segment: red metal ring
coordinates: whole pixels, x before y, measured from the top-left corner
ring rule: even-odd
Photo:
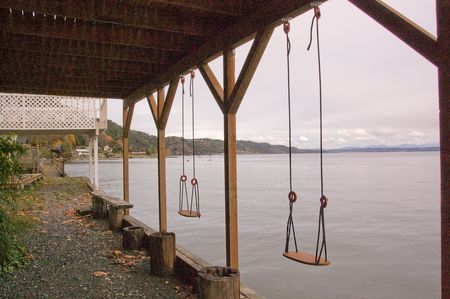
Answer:
[[[184,181],[188,180],[187,179],[186,175],[182,175],[180,178],[180,180],[184,182]]]
[[[181,83],[185,83],[185,77],[184,76],[180,76]]]
[[[284,21],[283,25],[283,29],[286,34],[290,32],[290,25],[289,21]]]
[[[296,202],[297,198],[297,194],[293,191],[290,191],[288,195],[288,197],[289,201],[293,203]]]
[[[194,70],[191,70],[190,73],[190,75],[192,79],[195,78],[195,74]]]
[[[314,6],[314,13],[317,19],[320,19],[321,15],[320,9],[319,6]]]
[[[196,178],[192,178],[191,183],[194,187],[196,184],[197,186],[198,182]]]
[[[322,195],[320,199],[321,206],[324,208],[326,208],[327,207],[328,199],[325,195]]]

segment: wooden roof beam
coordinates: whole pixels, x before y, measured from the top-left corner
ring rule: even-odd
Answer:
[[[431,34],[392,8],[382,1],[380,0],[367,1],[363,0],[347,0],[349,1],[400,39],[416,51],[425,58],[437,66],[438,60],[436,37]]]
[[[0,0],[0,8],[39,13],[51,16],[63,17],[94,22],[98,24],[118,24],[122,26],[156,30],[167,32],[172,32],[197,36],[207,36],[211,34],[216,26],[213,19],[207,15],[203,16],[192,14],[187,14],[172,8],[167,9],[162,9],[153,5],[131,4],[127,1],[112,1],[106,2],[103,0],[86,0],[68,1],[62,2],[58,0],[28,0],[24,1],[10,0]]]
[[[22,14],[15,11],[11,12],[0,9],[0,31],[52,38],[60,38],[72,40],[81,40],[100,43],[112,44],[174,51],[181,52],[185,52],[194,44],[200,43],[202,39],[195,37],[186,38],[186,36],[174,33],[164,32],[153,30],[131,28],[124,28],[123,26],[108,24],[96,24],[89,22],[72,19],[65,20],[61,18],[54,19],[53,17],[40,14],[33,15],[29,13]]]
[[[133,103],[126,107],[127,112],[126,113],[125,123],[123,129],[123,136],[124,138],[128,138],[131,125],[135,104]]]
[[[201,11],[207,13],[221,14],[228,16],[238,16],[249,12],[252,7],[253,1],[244,1],[230,0],[226,1],[220,0],[193,0],[189,1],[183,0],[151,0],[151,2],[161,4],[197,11]]]
[[[139,62],[166,65],[180,57],[182,53],[156,49],[150,49],[109,44],[104,44],[86,41],[41,37],[3,32],[1,33],[0,49],[11,49],[35,52],[40,52],[52,54],[59,54],[88,57],[97,58],[103,58],[113,60]]]
[[[91,91],[97,90],[102,91],[107,91],[121,93],[126,92],[131,89],[124,86],[113,86],[109,85],[92,83],[76,82],[26,82],[7,80],[0,81],[0,86],[9,87],[16,87],[19,89],[21,88],[25,90],[28,89],[62,89],[75,90],[84,91],[82,90]]]
[[[120,68],[126,70],[136,71],[145,73],[146,72],[157,71],[162,69],[163,65],[148,63],[117,60],[113,60],[105,58],[78,56],[73,56],[64,54],[57,54],[38,52],[25,50],[0,49],[0,55],[19,61],[34,61],[36,64],[43,63],[50,61],[63,65],[68,64],[77,64],[78,66],[87,68],[99,65],[111,66]]]
[[[126,98],[127,101],[139,101],[147,94],[153,93],[159,86],[164,86],[173,78],[198,65],[208,62],[222,52],[223,49],[236,47],[255,37],[255,33],[263,28],[274,27],[282,23],[281,19],[284,17],[292,17],[297,16],[311,9],[310,0],[272,0],[270,3],[270,13],[264,12],[263,14],[260,10],[266,10],[266,6],[260,6],[251,14],[223,30],[212,38],[202,44],[176,63],[171,66],[138,89],[131,93]]]
[[[151,94],[146,96],[151,112],[156,126],[157,124],[158,126],[158,121],[159,117],[158,114],[158,110],[157,106],[156,101],[153,94]]]
[[[89,78],[70,77],[62,76],[51,74],[38,74],[40,75],[24,72],[26,73],[10,73],[6,76],[1,79],[0,82],[4,83],[9,82],[18,82],[21,84],[30,84],[46,82],[58,82],[58,84],[71,84],[75,82],[82,85],[93,85],[106,86],[131,89],[135,88],[139,86],[139,82],[103,79],[93,77]]]
[[[0,63],[0,72],[16,73],[21,72],[26,69],[26,73],[35,74],[49,74],[49,73],[60,76],[64,76],[80,78],[87,78],[91,77],[100,78],[106,78],[112,80],[137,81],[141,82],[142,81],[149,77],[148,74],[136,73],[106,69],[102,70],[97,70],[74,67],[66,67],[59,65],[51,65],[41,64],[39,65],[27,63],[20,63],[4,61]]]
[[[65,88],[63,89],[34,88],[26,88],[14,86],[8,86],[0,84],[0,92],[7,93],[15,93],[38,94],[50,95],[71,96],[89,97],[104,98],[108,98],[121,99],[123,94],[118,92],[110,91],[101,91],[97,89],[95,90],[74,90]]]
[[[101,59],[69,56],[54,54],[47,55],[43,54],[38,55],[29,52],[8,50],[0,50],[0,56],[7,58],[9,60],[0,62],[6,64],[13,62],[40,65],[40,64],[49,65],[60,65],[67,68],[80,68],[94,70],[119,70],[134,73],[149,74],[160,71],[162,67],[148,64],[147,65],[135,62],[113,61]]]
[[[50,80],[70,80],[74,81],[79,80],[88,80],[110,81],[126,83],[137,84],[137,82],[143,81],[145,77],[130,77],[129,74],[120,74],[120,72],[117,76],[114,72],[105,74],[101,72],[93,73],[87,73],[79,72],[78,74],[73,72],[69,73],[62,71],[54,71],[46,68],[45,71],[41,70],[31,70],[26,66],[21,69],[19,68],[10,68],[4,67],[0,64],[0,72],[7,72],[8,76],[15,77],[27,78],[31,80],[33,78],[37,78],[37,80]],[[25,73],[22,69],[26,69]]]

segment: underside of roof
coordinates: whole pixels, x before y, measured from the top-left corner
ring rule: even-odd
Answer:
[[[310,9],[311,0],[195,0],[191,1],[177,0],[37,0],[0,0],[0,92],[116,98],[135,101],[154,91],[158,87],[163,86],[175,77],[220,55],[224,49],[235,47],[253,38],[258,30],[279,24],[282,17],[298,15]]]

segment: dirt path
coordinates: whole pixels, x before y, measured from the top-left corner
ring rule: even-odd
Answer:
[[[64,178],[46,177],[42,183],[30,194],[41,199],[39,204],[34,207],[31,213],[40,224],[21,237],[31,252],[31,263],[7,276],[0,279],[0,298],[117,298],[121,297],[138,298],[184,298],[189,297],[189,286],[183,285],[175,278],[158,278],[150,275],[149,261],[143,252],[122,252],[120,234],[113,234],[108,229],[106,221],[94,220],[89,217],[78,217],[75,212],[76,207],[89,205],[90,196],[82,178]]]

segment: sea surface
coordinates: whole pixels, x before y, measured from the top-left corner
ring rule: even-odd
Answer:
[[[288,213],[288,155],[238,155],[239,263],[243,281],[268,298],[440,298],[440,281],[439,152],[419,152],[415,153],[341,153],[324,155],[324,179],[325,193],[329,199],[325,214],[328,254],[331,264],[327,267],[305,266],[282,257]],[[168,227],[176,234],[177,242],[212,264],[225,265],[224,165],[222,156],[202,156],[197,158],[196,172],[199,183],[202,218],[198,219],[178,217],[178,183],[182,167],[182,157],[167,158]],[[319,155],[315,154],[293,155],[294,168],[293,173],[294,190],[300,195],[294,206],[294,220],[299,245],[303,251],[314,252],[317,231],[320,191]],[[158,229],[157,168],[156,159],[130,159],[130,199],[134,205],[131,214],[154,228]],[[100,161],[100,187],[110,193],[122,198],[122,161]],[[88,166],[86,162],[67,163],[66,170],[70,176],[88,176]],[[191,178],[191,159],[189,158],[186,174]]]

